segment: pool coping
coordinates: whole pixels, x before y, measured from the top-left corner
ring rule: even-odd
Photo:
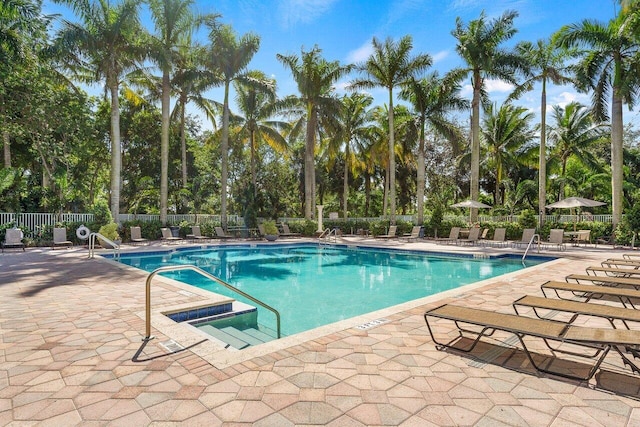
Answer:
[[[259,345],[237,350],[186,322],[177,323],[165,315],[170,312],[180,311],[219,302],[220,298],[225,299],[229,298],[207,290],[201,289],[164,276],[155,276],[155,281],[178,288],[178,292],[185,296],[198,296],[203,300],[175,304],[163,304],[152,300],[151,309],[151,326],[170,340],[160,344],[167,348],[180,349],[186,348],[218,368],[221,369],[335,333],[341,331],[364,325],[377,325],[385,323],[385,318],[432,302],[447,298],[461,298],[471,291],[499,282],[509,281],[524,271],[534,272],[539,269],[548,267],[550,263],[560,262],[565,257],[535,254],[531,258],[542,258],[548,261],[541,264],[468,284],[459,287],[336,322]],[[255,243],[242,245],[232,243],[219,245],[201,245],[169,249],[165,251],[144,251],[150,256],[153,252],[157,255],[175,252],[202,249],[202,246],[212,249],[255,246],[260,244]],[[399,252],[431,255],[436,254],[457,256],[461,258],[487,258],[487,254],[462,253],[433,251],[416,249],[395,249]],[[116,262],[110,254],[97,254],[105,261],[126,269],[130,269],[147,274],[149,273],[139,268]],[[281,246],[318,245],[318,242],[305,242],[269,243],[263,245],[268,247]],[[522,258],[516,253],[500,253],[492,258],[516,257]],[[367,249],[395,250],[385,246],[360,245]],[[145,321],[146,311],[140,311],[135,314]],[[359,245],[341,244],[346,247]],[[124,254],[137,253],[133,251]]]

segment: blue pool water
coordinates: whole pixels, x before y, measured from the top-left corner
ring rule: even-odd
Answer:
[[[297,245],[259,245],[255,247],[219,247],[203,250],[185,250],[149,255],[122,255],[121,262],[143,269],[150,272],[161,266],[190,264],[197,266],[270,305],[280,311],[282,335],[289,335],[461,286],[521,269],[523,265],[520,258],[510,257],[484,259],[438,256],[428,256],[423,253],[364,248],[330,247],[307,244]],[[223,287],[190,270],[165,274],[171,278],[254,305]],[[275,329],[275,319],[272,313],[259,307],[258,322],[265,327]],[[549,259],[527,258],[527,266],[538,264]]]

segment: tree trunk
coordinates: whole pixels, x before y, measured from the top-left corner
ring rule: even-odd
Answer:
[[[392,89],[389,89],[389,106],[388,115],[389,137],[389,197],[390,219],[390,225],[396,225],[396,205],[395,182],[395,156],[394,125],[394,121],[393,98]]]
[[[9,132],[5,131],[3,131],[3,143],[4,163],[4,167],[6,168],[10,168],[11,166],[11,161],[10,140],[10,136]]]
[[[479,142],[480,130],[479,118],[480,110],[480,99],[482,84],[482,79],[478,71],[474,71],[473,78],[473,96],[472,105],[471,128],[471,161],[470,194],[472,200],[478,200],[479,194],[479,173],[480,151],[480,140]],[[478,208],[470,208],[470,221],[474,224],[477,220],[478,212]]]
[[[226,231],[228,222],[227,217],[227,187],[228,173],[229,125],[229,94],[230,82],[225,80],[223,111],[221,146],[221,225]]]
[[[168,174],[169,152],[170,98],[170,80],[169,71],[164,71],[162,79],[162,89],[161,112],[162,116],[161,131],[161,171],[160,194],[160,220],[163,225],[167,225],[168,203]]]
[[[120,130],[119,97],[118,83],[110,84],[111,106],[111,150],[110,203],[111,213],[115,222],[118,222],[120,198],[121,178],[121,151]]]
[[[541,111],[541,129],[539,155],[539,184],[538,188],[539,198],[539,210],[540,226],[544,225],[545,220],[546,190],[546,79],[542,79]]]
[[[424,206],[425,184],[425,124],[426,118],[423,114],[421,118],[421,125],[419,143],[417,161],[417,225],[423,225],[424,219]]]
[[[307,118],[306,129],[305,152],[304,162],[305,186],[305,219],[310,220],[313,218],[314,201],[315,173],[314,155],[315,149],[315,135],[316,125],[315,108],[311,105],[307,105]]]
[[[257,181],[256,162],[256,158],[255,135],[255,130],[251,129],[250,132],[250,161],[251,173],[253,189],[254,197],[258,196],[257,195]]]
[[[348,214],[347,202],[348,200],[348,192],[349,188],[348,183],[348,170],[349,148],[350,146],[349,141],[347,141],[345,149],[344,175],[343,176],[343,217],[346,221]]]
[[[369,174],[370,173],[365,172],[365,217],[369,217],[370,204],[371,186],[371,178]]]
[[[618,91],[615,87],[613,91],[612,102],[611,131],[611,158],[612,180],[612,221],[614,230],[622,218],[623,204],[623,117],[622,98],[618,95]]]
[[[180,128],[181,149],[182,165],[182,188],[185,189],[187,188],[187,178],[188,180],[187,171],[187,154],[186,143],[185,120],[185,115],[186,105],[187,101],[186,96],[182,95],[181,103],[182,107],[181,109]]]
[[[383,196],[383,205],[382,216],[387,216],[388,214],[388,207],[389,201],[388,203],[389,193],[389,178],[390,174],[389,171],[389,167],[387,167],[385,171],[384,187]]]

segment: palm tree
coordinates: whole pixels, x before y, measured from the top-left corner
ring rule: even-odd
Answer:
[[[121,178],[121,150],[119,97],[119,87],[124,74],[136,67],[136,60],[142,57],[143,50],[138,38],[142,31],[138,19],[139,0],[125,0],[116,6],[112,6],[108,0],[68,0],[60,2],[70,6],[83,23],[65,22],[57,37],[56,50],[67,54],[67,66],[75,71],[80,79],[86,82],[104,81],[111,98],[111,146],[110,207],[113,218],[117,220],[119,213]]]
[[[395,162],[394,149],[395,143],[394,126],[393,89],[406,83],[431,66],[432,60],[428,54],[420,54],[414,57],[410,56],[413,45],[411,36],[403,36],[397,43],[388,37],[383,44],[375,36],[372,41],[373,52],[366,62],[358,67],[367,75],[363,78],[354,80],[350,86],[355,89],[369,89],[382,86],[388,90],[388,123],[389,137],[388,141],[389,165],[390,177],[389,186],[390,220],[391,224],[395,224],[396,207],[395,186]]]
[[[552,118],[555,123],[551,128],[549,134],[549,139],[552,145],[551,154],[551,161],[559,165],[561,179],[566,178],[567,161],[573,156],[592,169],[597,171],[600,167],[598,160],[592,153],[591,148],[596,143],[602,141],[606,135],[607,127],[600,123],[594,123],[590,109],[578,103],[574,102],[569,104],[564,108],[557,106],[553,106]],[[560,197],[564,198],[563,184],[560,190]]]
[[[214,115],[212,101],[202,96],[203,92],[208,84],[207,75],[202,69],[202,57],[204,57],[204,48],[191,44],[191,37],[188,37],[179,45],[176,59],[174,72],[171,84],[177,96],[175,105],[171,115],[172,118],[179,117],[180,138],[181,146],[182,184],[183,189],[187,188],[188,181],[187,166],[186,131],[186,107],[189,102],[194,103],[209,119],[213,120]]]
[[[580,23],[564,26],[556,35],[558,42],[563,46],[584,46],[588,49],[575,67],[578,89],[591,91],[592,111],[597,121],[609,121],[607,96],[610,95],[611,113],[611,129],[612,219],[614,228],[621,219],[623,208],[623,102],[632,108],[638,93],[640,78],[638,72],[640,50],[635,38],[625,27],[625,16],[621,14],[618,18],[610,21],[608,25],[594,21],[586,20]]]
[[[245,77],[261,83],[260,85],[238,80],[233,82],[236,94],[236,103],[239,110],[244,116],[234,115],[234,122],[238,123],[239,128],[238,133],[247,137],[250,149],[250,162],[252,182],[255,196],[257,195],[257,171],[256,160],[259,143],[266,143],[276,151],[282,153],[287,149],[287,142],[279,130],[288,130],[289,124],[281,120],[271,119],[275,112],[276,102],[276,89],[275,80],[269,79],[261,71],[249,71]]]
[[[416,115],[419,128],[419,142],[417,153],[417,224],[422,226],[424,219],[425,174],[425,156],[426,134],[427,127],[433,131],[434,135],[444,136],[448,140],[460,140],[462,137],[459,128],[445,115],[450,111],[468,108],[468,102],[459,96],[460,84],[453,74],[440,78],[438,72],[434,72],[422,79],[411,79],[403,88],[400,94],[401,98],[410,102]]]
[[[224,87],[224,93],[221,135],[221,222],[224,229],[227,225],[227,191],[228,169],[229,132],[229,94],[231,83],[237,81],[251,82],[244,73],[249,63],[259,48],[260,42],[259,36],[249,33],[244,35],[238,39],[231,26],[223,25],[213,28],[210,34],[211,47],[207,57],[207,66],[219,75]]]
[[[531,148],[530,142],[535,138],[535,129],[530,125],[535,115],[523,107],[516,107],[510,104],[505,104],[498,108],[493,104],[488,108],[483,123],[482,135],[488,151],[489,161],[495,171],[494,205],[500,205],[504,203],[502,182],[507,176],[507,170],[510,165],[517,165],[526,155]]]
[[[559,47],[555,42],[541,39],[535,44],[528,42],[522,42],[516,45],[516,52],[524,58],[528,66],[527,79],[515,89],[510,98],[518,98],[523,92],[532,90],[534,83],[541,82],[541,111],[540,134],[538,192],[540,223],[544,223],[546,199],[546,110],[547,106],[546,91],[548,81],[557,85],[571,83],[571,78],[565,73],[569,68],[565,65],[567,59],[575,53]]]
[[[363,169],[364,167],[361,160],[357,158],[357,153],[361,152],[366,147],[367,139],[370,134],[368,124],[371,118],[368,108],[373,102],[373,98],[368,95],[358,92],[343,96],[341,112],[339,119],[340,128],[334,134],[329,145],[330,158],[334,159],[344,146],[343,200],[343,217],[347,220],[348,212],[348,202],[349,188],[348,181],[350,170],[354,175],[358,169]]]
[[[473,89],[471,120],[471,172],[470,193],[471,199],[477,200],[479,193],[480,135],[480,102],[487,97],[485,85],[487,79],[499,79],[512,84],[516,84],[515,72],[524,69],[524,61],[519,55],[501,48],[500,45],[512,38],[517,31],[513,25],[513,21],[519,14],[514,11],[505,11],[501,16],[489,22],[483,11],[477,20],[472,20],[466,26],[460,18],[456,18],[456,29],[451,32],[457,40],[456,50],[466,64],[466,68],[455,70],[451,72],[462,75],[471,75],[471,82]],[[477,209],[471,209],[471,221],[477,221]]]
[[[289,96],[281,102],[280,109],[298,109],[302,116],[290,134],[294,137],[301,128],[305,127],[304,182],[305,188],[305,218],[310,219],[314,218],[315,190],[315,159],[316,137],[321,124],[330,121],[340,108],[340,101],[333,94],[333,85],[342,77],[351,71],[352,66],[343,66],[337,61],[328,61],[321,57],[321,50],[316,46],[308,51],[301,50],[301,56],[277,54],[278,60],[289,69],[298,88],[299,96]]]
[[[161,166],[160,199],[160,221],[165,225],[167,220],[168,200],[169,133],[170,121],[171,75],[177,62],[179,47],[183,42],[196,28],[200,22],[191,10],[192,0],[150,0],[149,5],[152,19],[155,25],[156,34],[152,36],[150,43],[151,57],[162,73],[161,94],[161,112],[162,116],[161,129]]]

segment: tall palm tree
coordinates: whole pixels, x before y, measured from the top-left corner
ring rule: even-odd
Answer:
[[[186,108],[188,103],[194,103],[209,119],[213,121],[214,114],[212,101],[204,97],[203,93],[208,84],[207,73],[203,72],[202,66],[204,54],[204,49],[200,46],[191,44],[191,37],[185,37],[185,41],[179,44],[171,84],[176,95],[175,105],[171,115],[172,119],[179,118],[181,153],[182,179],[182,187],[186,189],[188,183],[186,137]]]
[[[513,25],[513,21],[519,14],[515,11],[505,11],[501,16],[489,22],[483,11],[477,20],[472,20],[466,26],[460,18],[456,18],[456,28],[451,33],[457,40],[456,50],[466,64],[466,68],[459,69],[451,72],[463,75],[471,75],[471,82],[473,89],[471,120],[471,171],[470,194],[472,199],[477,200],[479,193],[480,143],[480,104],[482,99],[486,100],[485,84],[487,79],[499,79],[512,84],[516,83],[515,71],[524,70],[524,61],[520,56],[500,46],[513,37],[517,31]],[[471,221],[477,221],[477,209],[471,209]]]
[[[57,52],[66,52],[68,61],[67,65],[76,72],[76,76],[87,83],[104,81],[111,100],[111,162],[110,185],[110,209],[113,217],[117,220],[119,213],[121,178],[121,145],[120,130],[119,89],[124,74],[136,67],[136,60],[142,57],[143,51],[139,38],[142,32],[138,18],[139,0],[125,0],[113,7],[108,0],[65,0],[60,2],[70,6],[82,23],[73,23],[65,21],[57,36],[56,48]]]
[[[530,125],[535,115],[523,107],[516,107],[510,104],[505,104],[498,108],[494,104],[488,108],[483,123],[482,136],[488,152],[489,162],[494,170],[495,184],[494,201],[495,205],[502,205],[504,202],[502,181],[507,177],[507,170],[510,165],[517,165],[520,159],[524,157],[531,148],[531,143],[535,137],[535,129]]]
[[[394,126],[393,89],[415,78],[432,64],[432,58],[427,54],[419,54],[414,57],[410,56],[413,46],[412,39],[409,35],[403,37],[397,42],[388,37],[383,43],[374,37],[372,41],[373,52],[364,64],[359,66],[360,70],[365,73],[365,77],[353,81],[350,86],[355,89],[370,89],[376,87],[384,87],[388,92],[388,107],[389,135],[388,144],[390,180],[389,185],[390,220],[391,224],[395,224],[396,207],[395,184],[395,162],[394,149],[395,143]]]
[[[557,85],[571,83],[571,78],[567,73],[568,68],[566,64],[567,59],[576,54],[568,49],[561,49],[554,41],[540,39],[534,44],[528,41],[519,43],[516,47],[516,52],[526,60],[528,67],[526,80],[517,87],[509,98],[518,98],[523,92],[532,90],[535,83],[539,82],[541,86],[541,110],[540,133],[539,160],[538,192],[540,223],[544,223],[546,199],[546,110],[547,106],[546,91],[548,81]]]
[[[423,79],[412,79],[405,85],[400,93],[400,98],[409,101],[417,118],[419,129],[419,142],[417,152],[417,225],[422,225],[424,220],[425,172],[425,155],[427,127],[433,131],[434,136],[443,136],[448,140],[460,140],[462,136],[460,130],[447,116],[447,112],[468,108],[468,102],[460,97],[460,81],[453,74],[441,78],[437,72],[433,72]]]
[[[200,22],[191,9],[194,0],[149,0],[149,5],[156,32],[150,39],[150,55],[152,60],[160,70],[162,74],[161,93],[161,160],[160,205],[160,220],[164,225],[167,221],[168,198],[169,135],[170,121],[171,75],[177,62],[179,47],[187,36],[192,33]]]
[[[368,136],[370,136],[368,123],[372,120],[368,109],[374,100],[371,96],[361,93],[356,92],[342,97],[342,106],[339,117],[339,130],[333,134],[329,145],[330,157],[335,160],[338,153],[344,149],[343,197],[343,217],[346,219],[348,215],[348,205],[349,187],[348,183],[350,170],[354,175],[357,170],[364,168],[362,161],[356,155],[366,147]]]
[[[315,193],[315,158],[316,136],[322,123],[330,121],[334,115],[338,113],[340,108],[340,101],[333,94],[333,85],[341,78],[351,71],[352,66],[342,66],[339,61],[328,61],[321,56],[321,49],[316,46],[308,51],[301,50],[301,56],[277,54],[278,60],[289,69],[297,86],[299,95],[286,97],[281,103],[281,109],[298,109],[302,116],[290,134],[294,137],[303,125],[305,129],[304,181],[305,190],[305,219],[312,219],[314,215]]]
[[[623,103],[633,108],[640,86],[640,76],[637,71],[640,61],[639,55],[640,51],[637,41],[625,26],[625,16],[621,14],[618,18],[612,20],[607,24],[589,20],[562,27],[555,37],[562,46],[583,46],[588,49],[574,68],[579,89],[591,91],[592,111],[597,121],[609,121],[607,96],[610,95],[611,121],[612,218],[614,228],[621,219],[623,208]]]
[[[245,81],[233,81],[236,94],[236,104],[243,116],[235,115],[234,120],[239,126],[238,133],[246,137],[250,148],[250,159],[251,175],[254,192],[254,196],[257,195],[257,154],[259,143],[266,143],[277,152],[282,153],[287,149],[287,141],[279,131],[288,130],[289,124],[284,121],[273,119],[276,105],[276,87],[275,80],[268,79],[264,73],[259,71],[251,71],[246,74],[247,78],[262,83],[258,85]]]
[[[549,138],[552,145],[551,150],[551,161],[558,164],[560,170],[559,175],[563,180],[566,175],[567,162],[572,155],[590,168],[597,171],[600,167],[598,159],[592,153],[591,149],[595,143],[602,141],[606,137],[607,126],[600,123],[594,123],[590,109],[578,103],[574,102],[569,104],[564,108],[557,106],[553,106],[552,119],[555,123],[550,127]],[[561,184],[560,197],[564,198],[563,186]]]
[[[235,81],[249,81],[246,77],[245,72],[249,63],[259,48],[260,42],[259,36],[251,33],[246,34],[239,38],[230,25],[221,25],[212,28],[209,36],[211,44],[207,57],[207,66],[220,76],[224,89],[224,93],[221,135],[221,222],[224,229],[227,225],[227,191],[228,169],[229,132],[229,95],[231,83]]]

